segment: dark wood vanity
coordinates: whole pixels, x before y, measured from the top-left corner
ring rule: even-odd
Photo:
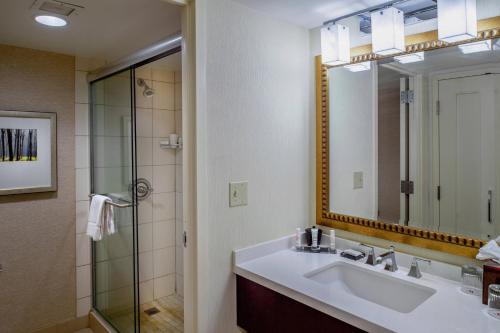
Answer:
[[[364,331],[299,302],[258,284],[243,277],[237,275],[237,322],[238,326],[251,333],[273,333],[282,332],[293,333],[297,332],[332,333],[358,333]]]

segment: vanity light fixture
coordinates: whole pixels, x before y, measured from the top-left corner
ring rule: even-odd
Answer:
[[[38,15],[34,17],[35,21],[43,25],[49,26],[52,27],[62,27],[67,25],[69,23],[64,19],[56,16],[50,15]]]
[[[321,27],[321,46],[322,50],[321,55],[323,64],[332,65],[332,66],[345,64],[350,62],[350,45],[349,28],[343,25],[337,24],[332,25]]]
[[[437,4],[438,14],[438,38],[443,41],[451,43],[457,42],[478,37],[477,36],[477,15],[476,0],[438,0]]]
[[[398,62],[402,64],[412,63],[417,62],[424,61],[425,57],[424,54],[423,50],[422,52],[420,52],[396,56],[393,58]]]
[[[400,10],[394,7],[390,7],[384,9],[376,10],[371,13],[372,31],[372,46],[374,54],[383,55],[382,56],[405,52],[404,13]]]
[[[484,40],[482,41],[464,44],[458,46],[462,53],[465,54],[475,53],[482,52],[491,51],[492,49],[492,44],[491,40]]]
[[[355,64],[345,65],[344,68],[352,72],[357,72],[369,70],[371,69],[371,62],[369,61],[366,62],[356,63]]]

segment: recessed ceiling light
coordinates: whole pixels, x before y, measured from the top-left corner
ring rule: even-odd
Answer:
[[[346,69],[352,72],[357,72],[369,70],[371,69],[371,62],[369,61],[367,62],[358,63],[342,66]]]
[[[424,61],[424,52],[419,52],[415,53],[403,55],[393,57],[398,62],[404,64],[422,61]]]
[[[56,27],[62,27],[67,25],[67,21],[61,18],[55,16],[47,15],[39,15],[35,17],[35,21],[39,23],[47,26]]]
[[[491,51],[492,49],[492,45],[491,40],[482,40],[484,41],[470,43],[466,44],[462,44],[458,46],[462,53],[465,54],[475,53],[480,52]]]

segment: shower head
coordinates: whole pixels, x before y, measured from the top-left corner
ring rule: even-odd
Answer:
[[[149,87],[145,81],[145,80],[139,78],[137,81],[138,86],[143,87],[144,87],[143,95],[148,98],[153,96],[155,92],[151,87]]]

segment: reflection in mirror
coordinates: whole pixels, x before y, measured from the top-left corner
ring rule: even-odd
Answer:
[[[500,41],[493,40],[439,49],[407,57],[378,60],[357,73],[345,67],[329,68],[330,142],[330,210],[335,213],[483,239],[489,239],[500,233],[500,183]]]

